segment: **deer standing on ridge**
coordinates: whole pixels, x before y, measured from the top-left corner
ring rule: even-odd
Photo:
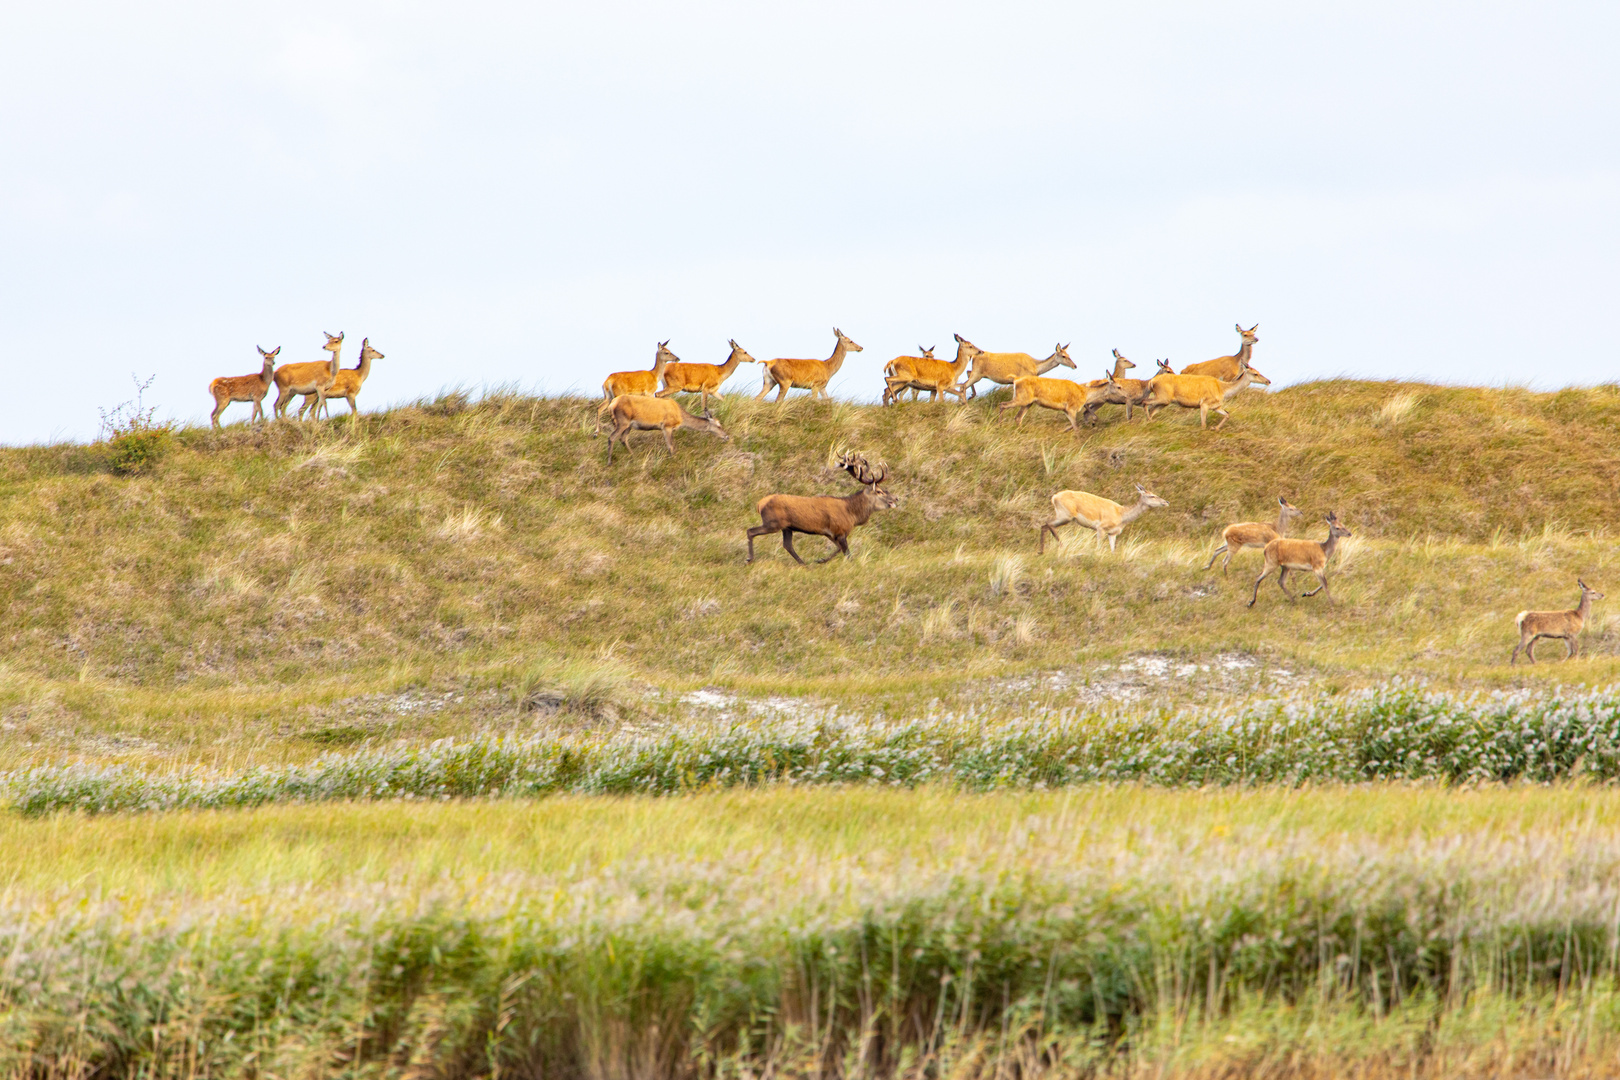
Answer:
[[[1038,361],[1026,353],[992,353],[981,351],[974,357],[968,377],[962,385],[962,389],[971,391],[971,396],[977,397],[976,383],[984,378],[1001,385],[1010,385],[1015,378],[1043,375],[1060,365],[1073,369],[1077,367],[1067,353],[1067,345],[1059,344],[1048,358]]]
[[[756,537],[780,532],[785,550],[801,565],[806,564],[793,547],[792,537],[795,532],[826,537],[836,545],[836,550],[817,562],[825,563],[841,552],[846,558],[850,555],[848,536],[855,527],[865,524],[874,511],[898,506],[898,498],[880,488],[888,473],[886,465],[874,476],[864,455],[846,451],[839,455],[837,467],[847,472],[863,486],[859,492],[848,496],[801,496],[774,494],[765,497],[755,505],[763,524],[747,529],[748,554],[745,564],[754,562],[754,541]]]
[[[1170,405],[1200,410],[1200,426],[1207,429],[1207,416],[1212,410],[1222,417],[1215,430],[1219,431],[1230,417],[1223,406],[1225,401],[1254,383],[1269,385],[1271,381],[1256,370],[1245,364],[1237,378],[1229,381],[1201,375],[1161,374],[1151,380],[1141,403],[1149,421],[1155,418],[1156,412]]]
[[[324,334],[328,341],[321,347],[332,354],[329,362],[307,362],[283,365],[274,372],[274,380],[278,388],[278,396],[274,408],[277,418],[284,419],[287,405],[295,395],[315,395],[316,416],[324,405],[326,392],[336,380],[340,361],[340,355],[344,334],[335,335]]]
[[[944,362],[933,358],[933,348],[925,349],[921,357],[897,357],[885,367],[885,390],[882,403],[889,404],[898,401],[898,394],[909,388],[914,402],[920,390],[931,391],[931,401],[939,401],[942,394],[955,394],[963,405],[966,400],[965,391],[956,384],[974,357],[982,351],[957,333],[957,353],[954,362]]]
[[[1590,615],[1592,601],[1604,599],[1604,595],[1578,579],[1577,583],[1581,590],[1581,598],[1575,609],[1564,611],[1520,611],[1515,620],[1520,633],[1520,641],[1510,658],[1510,665],[1514,664],[1521,650],[1525,652],[1531,663],[1535,663],[1533,648],[1536,641],[1542,638],[1564,639],[1567,649],[1566,660],[1578,655],[1578,637]]]
[[[1280,496],[1278,518],[1275,526],[1262,522],[1246,522],[1229,525],[1222,532],[1222,544],[1214,551],[1209,562],[1203,569],[1207,572],[1224,551],[1226,557],[1223,567],[1223,574],[1228,572],[1232,556],[1241,549],[1252,547],[1263,549],[1273,540],[1286,535],[1288,523],[1293,519],[1303,517],[1303,512]]]
[[[1182,370],[1182,375],[1201,375],[1214,377],[1227,381],[1235,380],[1251,360],[1253,346],[1258,340],[1256,333],[1258,324],[1248,330],[1244,330],[1239,323],[1234,326],[1241,336],[1241,347],[1237,354],[1189,365]]]
[[[262,402],[273,380],[274,360],[280,351],[280,347],[268,352],[256,346],[262,358],[263,367],[259,374],[231,377],[217,377],[210,382],[208,389],[215,402],[215,407],[210,417],[212,427],[220,428],[219,416],[231,402],[252,402],[253,410],[250,419],[265,420]]]
[[[621,395],[611,401],[609,411],[613,417],[615,426],[610,435],[608,461],[611,467],[614,442],[622,442],[628,451],[627,433],[632,430],[654,430],[662,432],[669,454],[675,456],[673,432],[683,427],[712,434],[727,442],[731,437],[711,415],[693,416],[673,400],[633,395]]]
[[[1123,528],[1153,508],[1168,507],[1167,501],[1137,484],[1138,501],[1128,508],[1110,500],[1082,491],[1066,490],[1055,493],[1051,499],[1055,518],[1041,526],[1038,553],[1044,553],[1045,534],[1049,532],[1058,541],[1057,528],[1072,522],[1096,530],[1099,549],[1106,535],[1110,553],[1114,551],[1117,540]]]
[[[1329,537],[1324,541],[1279,537],[1268,542],[1264,548],[1265,566],[1255,582],[1252,596],[1248,606],[1252,608],[1256,602],[1260,583],[1275,569],[1279,570],[1278,587],[1290,600],[1294,599],[1283,584],[1289,571],[1308,572],[1317,577],[1319,584],[1317,588],[1303,594],[1305,598],[1324,591],[1330,604],[1334,603],[1327,581],[1327,564],[1335,550],[1339,539],[1350,536],[1351,532],[1339,522],[1334,513],[1330,512],[1326,518],[1329,525]]]
[[[328,417],[330,401],[335,398],[347,400],[353,416],[357,411],[356,397],[369,375],[372,360],[385,358],[383,354],[369,346],[369,338],[364,338],[359,362],[355,369],[340,369],[333,383],[325,392],[324,404]],[[303,419],[305,409],[311,405],[313,394],[307,394],[299,412],[299,419]]]
[[[1096,414],[1104,404],[1124,405],[1126,412],[1126,421],[1131,421],[1133,407],[1141,405],[1151,380],[1123,377],[1124,370],[1136,367],[1114,349],[1116,363],[1112,372],[1105,372],[1104,379],[1091,381],[1086,384],[1092,390],[1081,418],[1089,424],[1096,424]],[[1157,374],[1175,374],[1166,360],[1157,360]]]
[[[678,362],[678,358],[668,348],[668,339],[657,344],[654,367],[649,370],[637,370],[611,373],[604,381],[602,387],[604,398],[601,411],[605,411],[607,407],[615,397],[629,394],[645,396],[654,396],[667,364]]]
[[[812,397],[828,397],[826,386],[840,368],[847,353],[865,350],[834,326],[833,331],[837,340],[832,354],[828,360],[778,358],[761,362],[765,370],[764,384],[756,399],[764,398],[774,386],[779,391],[775,401],[781,402],[789,388],[805,388],[810,390]]]
[[[701,409],[707,413],[709,395],[722,398],[718,387],[727,380],[741,362],[756,363],[755,359],[732,339],[729,343],[731,352],[723,365],[696,363],[668,363],[663,370],[664,387],[653,396],[664,398],[680,392],[701,394]]]

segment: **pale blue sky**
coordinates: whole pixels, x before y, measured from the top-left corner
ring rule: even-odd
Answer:
[[[1596,4],[667,4],[159,3],[8,4],[0,41],[0,349],[0,442],[93,436],[98,409],[126,398],[130,371],[157,375],[151,399],[176,418],[206,422],[208,379],[257,369],[256,344],[283,347],[282,361],[321,359],[322,330],[348,333],[347,366],[366,335],[384,352],[361,398],[372,409],[456,383],[595,392],[607,371],[649,366],[660,338],[685,360],[719,362],[733,336],[756,356],[826,356],[835,324],[865,346],[834,382],[834,393],[875,397],[887,358],[963,334],[985,348],[1046,354],[1060,340],[1092,378],[1115,346],[1145,368],[1162,355],[1181,365],[1234,350],[1233,322],[1261,323],[1255,365],[1279,384],[1338,374],[1549,386],[1616,379],[1615,295],[1620,294],[1620,68],[1612,59],[1620,8]],[[754,393],[759,375],[746,368],[732,389]]]

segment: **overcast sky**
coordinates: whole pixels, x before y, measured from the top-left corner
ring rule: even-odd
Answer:
[[[1061,340],[1090,379],[1117,348],[1144,368],[1163,355],[1178,366],[1235,350],[1234,322],[1261,324],[1254,365],[1279,384],[1341,374],[1546,386],[1614,380],[1620,354],[1619,6],[1611,4],[1090,4],[812,3],[557,4],[13,2],[0,28],[0,442],[93,437],[98,409],[128,398],[130,372],[157,376],[149,399],[175,418],[206,423],[209,378],[257,369],[256,345],[283,347],[281,361],[321,359],[322,331],[347,333],[346,367],[366,335],[383,352],[361,397],[371,409],[457,384],[596,393],[606,372],[650,366],[658,339],[687,361],[721,362],[733,336],[756,357],[828,355],[835,324],[864,346],[834,382],[834,393],[875,397],[886,359],[961,333],[985,348],[1046,354]],[[760,376],[748,367],[731,387],[754,393]]]

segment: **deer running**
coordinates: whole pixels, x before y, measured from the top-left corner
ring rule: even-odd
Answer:
[[[662,376],[664,385],[654,396],[664,398],[680,392],[701,394],[701,408],[707,413],[709,396],[722,397],[719,388],[742,362],[757,363],[755,359],[732,339],[729,343],[731,352],[723,365],[699,363],[669,363],[664,367]]]
[[[896,507],[900,500],[880,487],[888,473],[886,465],[874,476],[864,455],[845,451],[839,455],[837,467],[847,472],[863,486],[860,492],[847,496],[802,496],[771,494],[755,505],[763,524],[747,529],[748,556],[745,563],[754,562],[754,541],[756,537],[781,532],[784,550],[802,565],[806,564],[793,547],[792,537],[795,532],[826,537],[836,545],[836,550],[817,563],[825,563],[841,552],[846,558],[850,555],[848,536],[853,529],[866,523],[875,510]]]
[[[1141,403],[1149,421],[1155,418],[1156,412],[1170,405],[1200,410],[1200,426],[1207,429],[1207,416],[1212,410],[1223,417],[1214,430],[1220,430],[1230,416],[1223,406],[1225,401],[1254,383],[1269,385],[1271,381],[1246,363],[1237,378],[1229,381],[1201,375],[1161,374],[1151,380]]]
[[[970,390],[973,397],[977,396],[976,383],[984,378],[1001,385],[1010,385],[1015,378],[1044,375],[1061,364],[1072,369],[1077,367],[1067,353],[1067,345],[1056,345],[1054,353],[1045,360],[1037,361],[1027,353],[992,353],[981,351],[973,359],[971,369],[966,380],[962,385],[962,390]]]
[[[1018,412],[1017,424],[1021,426],[1030,407],[1034,405],[1066,413],[1072,431],[1078,435],[1077,415],[1091,403],[1092,390],[1088,384],[1081,384],[1070,380],[1032,376],[1015,378],[1012,383],[1013,395],[1011,400],[998,406],[998,412],[1016,408]]]
[[[837,340],[832,354],[828,360],[778,358],[761,362],[765,370],[764,384],[756,399],[764,398],[774,386],[778,390],[776,401],[781,402],[789,388],[809,388],[812,397],[827,397],[826,386],[841,366],[847,353],[864,350],[834,326],[833,330]]]
[[[210,417],[213,428],[221,428],[219,417],[229,404],[235,402],[252,402],[253,410],[250,419],[265,420],[262,402],[273,380],[275,357],[280,353],[280,347],[268,352],[256,346],[262,358],[263,365],[260,374],[232,377],[217,377],[210,382],[208,389],[215,402],[215,407]]]
[[[931,401],[939,401],[942,394],[956,394],[960,403],[966,404],[965,390],[955,385],[972,360],[983,351],[957,334],[957,353],[954,362],[944,362],[933,358],[933,348],[922,350],[922,357],[897,357],[885,367],[885,390],[882,403],[889,404],[898,401],[899,393],[910,388],[914,402],[920,390],[931,391]]]
[[[712,434],[724,441],[729,441],[730,437],[720,424],[709,415],[693,416],[673,400],[633,395],[621,395],[611,401],[609,410],[614,420],[614,428],[610,435],[608,461],[611,467],[614,441],[622,442],[628,451],[627,433],[632,430],[661,431],[670,456],[675,456],[673,437],[674,430],[685,428]]]
[[[1057,492],[1051,499],[1055,518],[1041,526],[1038,553],[1044,553],[1044,541],[1047,531],[1058,541],[1058,527],[1074,522],[1096,531],[1099,549],[1106,535],[1110,552],[1114,551],[1117,540],[1124,527],[1151,509],[1168,507],[1167,501],[1137,484],[1138,501],[1128,508],[1110,500],[1086,492],[1070,490]]]
[[[1223,574],[1228,572],[1231,559],[1236,552],[1248,547],[1265,548],[1271,541],[1285,536],[1289,521],[1303,516],[1303,512],[1280,496],[1278,518],[1275,525],[1263,522],[1246,522],[1229,525],[1222,532],[1222,544],[1214,552],[1203,570],[1208,571],[1224,551],[1226,557],[1223,567]]]
[[[1268,542],[1264,547],[1265,566],[1255,582],[1252,596],[1248,606],[1252,608],[1256,602],[1260,583],[1275,569],[1279,570],[1278,581],[1279,589],[1292,600],[1284,584],[1288,571],[1309,572],[1319,580],[1318,587],[1304,594],[1304,598],[1313,596],[1318,592],[1324,592],[1330,604],[1334,603],[1327,581],[1327,564],[1335,550],[1339,539],[1351,536],[1350,531],[1339,522],[1334,513],[1330,512],[1326,517],[1329,528],[1329,537],[1324,541],[1279,537]]]
[[[1151,380],[1122,377],[1124,370],[1136,367],[1114,349],[1113,354],[1117,360],[1112,373],[1106,372],[1102,380],[1093,380],[1085,385],[1093,389],[1081,418],[1089,424],[1096,424],[1096,414],[1104,404],[1124,405],[1126,412],[1126,421],[1131,421],[1133,407],[1141,405]],[[1175,374],[1166,360],[1157,360],[1158,374]]]
[[[335,398],[347,400],[353,416],[357,411],[356,397],[369,375],[372,360],[385,358],[383,354],[369,346],[369,338],[364,338],[359,362],[355,369],[340,369],[333,383],[325,392],[324,404],[328,417],[330,401]],[[304,402],[299,411],[299,419],[303,419],[306,408],[310,407],[313,395],[306,393]]]
[[[274,372],[274,380],[278,388],[278,396],[273,408],[277,417],[284,420],[287,405],[295,395],[306,395],[305,405],[309,404],[306,396],[314,394],[317,418],[325,400],[326,393],[336,380],[340,361],[340,355],[344,334],[334,336],[326,333],[327,342],[321,347],[332,354],[329,362],[307,362],[283,365]]]
[[[1256,335],[1258,324],[1248,330],[1244,330],[1240,324],[1235,324],[1235,329],[1241,334],[1241,346],[1237,354],[1189,365],[1182,370],[1181,374],[1210,376],[1228,381],[1235,380],[1248,365],[1251,359],[1253,346],[1259,341]]]
[[[1535,663],[1533,648],[1536,641],[1542,638],[1563,639],[1567,646],[1566,660],[1578,655],[1578,637],[1590,615],[1592,601],[1604,599],[1604,595],[1578,579],[1577,583],[1581,591],[1581,598],[1575,609],[1566,611],[1522,611],[1516,617],[1515,621],[1520,633],[1520,641],[1510,658],[1510,665],[1514,664],[1521,650],[1527,655],[1531,663]]]

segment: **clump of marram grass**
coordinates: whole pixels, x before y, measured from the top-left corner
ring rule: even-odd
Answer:
[[[636,710],[628,690],[629,677],[621,666],[609,661],[583,662],[577,661],[539,660],[524,668],[511,683],[511,692],[521,710],[545,715],[561,713],[590,722],[616,722],[623,714]]]
[[[997,558],[989,574],[990,595],[998,597],[1013,592],[1024,577],[1027,559],[1023,554],[1011,553]]]
[[[1397,426],[1410,415],[1423,400],[1422,395],[1411,391],[1400,391],[1388,398],[1380,407],[1378,413],[1378,423],[1387,426]]]

